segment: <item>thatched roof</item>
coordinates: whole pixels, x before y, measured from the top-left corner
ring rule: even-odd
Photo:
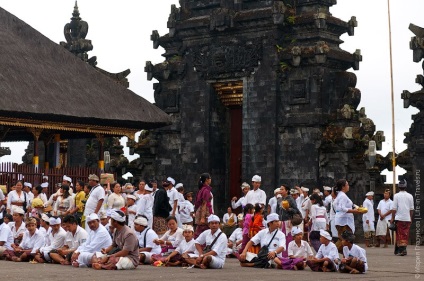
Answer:
[[[149,129],[163,126],[170,123],[169,116],[156,106],[105,76],[61,46],[55,43],[27,24],[0,7],[0,117],[8,117],[61,122],[70,122],[76,124],[89,124],[123,128],[140,129]]]

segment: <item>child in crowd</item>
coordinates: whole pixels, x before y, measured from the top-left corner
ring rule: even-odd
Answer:
[[[312,271],[331,272],[336,271],[339,260],[339,256],[337,248],[335,244],[331,242],[332,238],[330,234],[326,231],[322,230],[320,232],[320,239],[321,245],[315,257],[307,261],[307,265],[311,268]]]
[[[342,273],[349,273],[354,274],[365,273],[368,269],[366,254],[365,250],[354,243],[355,236],[351,231],[346,231],[342,233],[342,237],[343,253],[344,257],[341,261],[341,264],[338,270]]]
[[[298,227],[293,227],[291,233],[294,240],[289,243],[288,248],[288,257],[276,257],[274,260],[277,265],[277,268],[288,270],[303,270],[305,267],[305,260],[313,258],[313,253],[310,246],[307,241],[302,240],[303,234],[302,230]]]

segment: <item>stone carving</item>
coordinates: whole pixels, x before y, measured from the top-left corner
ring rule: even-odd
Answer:
[[[60,44],[73,53],[78,57],[84,61],[88,62],[90,65],[94,66],[97,64],[96,57],[88,58],[87,52],[92,50],[93,46],[90,40],[85,39],[87,35],[88,31],[88,23],[81,19],[77,4],[77,0],[75,3],[74,10],[72,15],[71,22],[66,24],[64,28],[64,35],[67,42],[60,42]]]

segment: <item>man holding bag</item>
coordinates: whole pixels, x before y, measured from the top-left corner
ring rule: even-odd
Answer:
[[[227,237],[220,229],[220,220],[218,216],[214,215],[210,215],[208,218],[208,223],[209,229],[204,231],[199,236],[195,241],[196,250],[199,252],[199,256],[196,260],[196,265],[203,269],[209,268],[216,269],[222,269],[225,263],[226,256],[227,252]],[[207,245],[203,249],[202,245]]]
[[[285,250],[286,244],[286,238],[284,233],[279,230],[280,226],[279,216],[275,213],[272,213],[267,216],[267,222],[268,228],[262,230],[257,233],[247,244],[240,256],[240,263],[242,267],[255,267],[262,268],[269,267],[270,263],[268,262],[273,260],[277,257],[281,257],[281,253]],[[257,256],[249,254],[247,251],[251,248],[252,245],[258,245],[258,244],[262,245],[260,251]]]

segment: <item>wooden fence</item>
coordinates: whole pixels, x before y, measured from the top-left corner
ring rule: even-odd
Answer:
[[[101,169],[81,167],[53,168],[46,169],[42,168],[36,168],[35,166],[26,164],[6,163],[0,163],[0,185],[6,185],[8,191],[19,179],[30,183],[34,186],[41,184],[43,176],[48,176],[49,188],[49,194],[52,194],[54,187],[57,183],[62,183],[63,175],[70,177],[74,186],[78,180],[87,183],[89,174],[95,174],[99,176],[102,172]]]

